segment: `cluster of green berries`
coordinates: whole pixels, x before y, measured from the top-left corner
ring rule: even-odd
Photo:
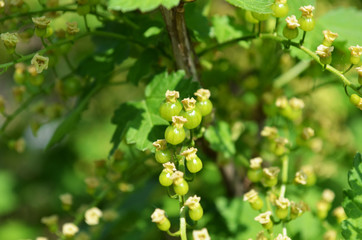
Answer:
[[[297,120],[301,118],[302,114],[302,110],[304,109],[305,105],[302,99],[296,98],[294,97],[288,100],[287,98],[283,96],[276,99],[275,105],[277,108],[279,113],[283,116],[291,120]]]
[[[167,187],[172,187],[173,191],[179,196],[185,196],[189,190],[189,186],[184,177],[186,169],[190,172],[194,174],[202,170],[203,164],[201,160],[197,155],[197,148],[191,147],[181,147],[181,151],[177,155],[175,145],[183,143],[186,137],[186,129],[192,130],[198,127],[201,123],[203,116],[209,115],[212,111],[212,104],[210,100],[210,91],[205,89],[199,89],[195,94],[197,101],[193,98],[185,98],[180,102],[178,99],[180,95],[178,91],[171,91],[167,90],[165,101],[160,105],[159,112],[162,118],[168,121],[172,121],[172,124],[165,129],[165,139],[156,140],[153,144],[156,149],[155,154],[155,160],[163,165],[163,169],[159,176],[159,181],[162,186]],[[200,204],[200,197],[196,196],[190,197],[184,202],[184,206],[188,207],[188,215],[193,221],[197,221],[201,219],[203,215],[203,210]],[[168,231],[170,227],[170,223],[166,216],[164,211],[157,208],[151,217],[153,222],[157,223],[158,228],[163,231]],[[183,163],[178,171],[175,164],[180,166],[180,162]],[[194,144],[191,138],[191,146]]]
[[[195,94],[197,97],[197,101],[193,98],[186,98],[181,101],[182,105],[178,100],[179,96],[179,92],[175,91],[166,91],[166,100],[161,105],[159,110],[161,117],[168,121],[172,121],[172,125],[167,128],[165,132],[165,138],[168,143],[175,145],[182,143],[185,139],[186,135],[184,127],[188,129],[193,129],[197,128],[200,124],[203,116],[205,116],[211,113],[213,105],[209,99],[210,95],[210,91],[205,89],[199,89]]]
[[[294,15],[288,16],[286,19],[286,23],[287,23],[284,29],[283,30],[283,34],[286,38],[290,40],[294,39],[298,37],[299,32],[298,28],[299,28],[306,32],[311,31],[313,30],[315,25],[315,21],[313,17],[313,12],[314,8],[312,5],[304,6],[303,6],[298,9],[302,12],[302,16],[297,20],[296,16]]]

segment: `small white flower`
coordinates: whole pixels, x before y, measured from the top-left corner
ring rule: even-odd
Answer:
[[[37,73],[41,73],[44,70],[48,69],[49,58],[47,57],[42,56],[37,53],[36,53],[32,59],[31,62],[31,64],[35,66]]]
[[[79,228],[73,223],[65,223],[62,227],[62,231],[63,235],[65,235],[67,237],[73,237],[79,230]]]
[[[167,90],[165,95],[167,103],[168,102],[176,102],[179,97],[180,96],[178,91],[173,91]]]
[[[204,228],[200,230],[194,230],[193,233],[193,239],[196,240],[211,240],[211,239],[206,228]]]
[[[72,205],[73,201],[72,195],[68,193],[67,193],[60,195],[59,198],[62,203],[62,204],[67,205]]]
[[[286,18],[287,26],[289,29],[294,29],[300,26],[300,25],[295,15],[290,15],[292,16],[289,16]]]
[[[102,216],[102,212],[99,208],[95,207],[94,207],[90,209],[88,209],[85,213],[85,222],[89,225],[97,225],[99,222],[99,218],[103,217]]]
[[[334,49],[333,45],[332,47],[328,47],[322,44],[318,46],[317,49],[316,53],[321,57],[325,58],[331,56],[331,52],[332,53]]]

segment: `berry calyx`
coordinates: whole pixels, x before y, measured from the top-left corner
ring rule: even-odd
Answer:
[[[188,183],[185,181],[183,177],[184,173],[180,171],[175,171],[172,176],[173,182],[173,186],[175,193],[181,196],[186,195],[189,189]]]
[[[165,211],[157,208],[153,213],[151,216],[152,222],[154,222],[156,223],[158,228],[162,231],[167,231],[169,230],[171,225],[169,220],[168,219],[165,215]]]
[[[359,64],[361,55],[362,55],[362,46],[356,45],[357,46],[353,46],[349,47],[349,49],[351,53],[350,60],[351,64]]]
[[[213,105],[211,101],[209,100],[210,96],[211,95],[209,90],[205,89],[200,89],[193,95],[197,96],[197,101],[196,106],[200,111],[202,116],[205,116],[211,113],[212,111]]]
[[[248,179],[252,182],[258,182],[262,179],[263,173],[262,169],[261,168],[262,160],[263,162],[262,158],[258,157],[250,160],[250,168],[247,173]]]
[[[262,182],[264,186],[268,187],[272,187],[276,185],[278,181],[278,175],[280,171],[281,170],[277,167],[272,167],[268,168],[264,168],[263,171],[263,177]]]
[[[167,142],[173,145],[176,145],[182,143],[184,140],[186,135],[183,126],[187,121],[187,119],[179,116],[173,116],[172,119],[173,122],[172,125],[167,127],[165,133],[165,138]]]
[[[180,115],[186,119],[187,119],[187,121],[184,125],[185,127],[189,129],[193,129],[200,125],[202,119],[202,115],[199,109],[197,108],[196,107],[196,100],[193,98],[187,98],[182,100],[182,105],[183,103],[184,108],[180,113]]]
[[[259,222],[265,229],[271,229],[273,227],[273,223],[271,219],[270,220],[270,215],[271,217],[272,213],[271,211],[267,211],[267,212],[259,214],[256,218],[255,216],[255,220]]]
[[[159,181],[161,185],[167,187],[167,186],[171,186],[173,182],[172,174],[176,171],[176,167],[175,167],[174,163],[168,162],[163,164],[164,169],[162,171],[159,177]]]
[[[195,173],[199,172],[202,168],[203,166],[202,162],[198,156],[196,155],[197,149],[192,147],[182,152],[181,155],[185,156],[186,160],[186,164],[187,168],[191,173]]]
[[[285,219],[288,215],[289,211],[290,201],[288,199],[281,197],[277,199],[276,199],[275,203],[277,208],[276,210],[276,214],[279,219]]]
[[[168,121],[172,121],[172,117],[175,116],[179,115],[182,109],[182,107],[181,103],[177,100],[179,97],[179,92],[175,91],[171,91],[167,90],[165,96],[166,94],[166,101],[161,104],[159,110],[161,117]]]

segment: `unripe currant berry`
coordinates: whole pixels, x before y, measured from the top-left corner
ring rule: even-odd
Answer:
[[[270,215],[271,217],[272,213],[271,211],[267,211],[267,212],[259,214],[256,218],[255,216],[255,220],[259,222],[265,229],[271,229],[273,227],[273,223],[271,219],[270,220]]]
[[[273,15],[278,18],[281,18],[287,16],[288,12],[289,12],[289,8],[287,3],[277,3],[277,2],[272,5]]]
[[[165,96],[166,94],[166,101],[161,104],[159,110],[161,117],[168,121],[172,121],[172,117],[175,116],[179,115],[182,109],[182,107],[181,103],[177,100],[179,97],[179,92],[175,91],[171,91],[167,90]]]
[[[186,157],[186,164],[187,168],[191,173],[195,173],[199,172],[202,168],[203,166],[202,162],[198,156],[196,155],[197,149],[192,147],[192,148],[187,149],[180,154]]]
[[[39,38],[45,37],[46,33],[46,28],[36,28],[35,31],[36,36],[41,37]]]
[[[184,125],[185,127],[189,129],[193,129],[199,126],[201,122],[202,118],[202,116],[200,110],[195,106],[196,102],[197,101],[193,98],[187,98],[183,100],[182,101],[184,108],[180,113],[180,117],[181,116],[188,120],[187,121]]]
[[[276,211],[276,216],[280,219],[285,219],[288,215],[289,211],[288,207],[287,209],[281,209],[277,208]]]
[[[151,216],[152,222],[154,222],[156,223],[158,228],[162,231],[167,231],[169,230],[171,225],[169,220],[168,219],[165,215],[165,211],[157,208],[153,213]]]
[[[262,169],[258,169],[254,170],[255,169],[249,169],[247,173],[247,176],[250,181],[254,183],[258,182],[262,179],[263,173]]]
[[[253,16],[251,11],[246,11],[245,13],[245,17],[246,21],[247,21],[253,24],[257,24],[259,21],[255,18]]]
[[[185,118],[177,116],[173,116],[172,118],[173,122],[172,125],[168,126],[166,129],[165,134],[165,138],[167,142],[173,145],[176,145],[182,143],[184,140],[186,135],[183,126],[187,121]]]
[[[351,64],[357,65],[358,63],[359,65],[361,54],[362,56],[362,46],[356,45],[357,46],[353,46],[349,47],[350,53],[351,53],[350,60]]]
[[[203,210],[200,204],[200,202],[201,198],[196,196],[190,197],[189,197],[186,201],[184,205],[189,207],[189,214],[190,218],[194,221],[197,221],[201,219],[203,215]]]
[[[263,21],[267,20],[270,16],[270,14],[266,14],[254,12],[252,12],[252,16],[259,21]]]
[[[211,95],[209,90],[205,89],[200,89],[193,95],[197,96],[197,101],[196,106],[200,111],[202,116],[205,116],[211,113],[212,111],[213,105],[211,101],[209,100],[210,96]]]
[[[159,176],[159,181],[161,185],[167,187],[172,185],[173,181],[171,177],[172,177],[173,172],[170,173],[170,172],[164,169]]]
[[[52,27],[50,26],[49,25],[46,29],[46,32],[44,36],[46,38],[48,38],[53,35],[54,31]]]
[[[357,106],[359,105],[361,101],[361,97],[360,97],[356,94],[352,94],[350,97],[350,101],[353,105]]]
[[[278,181],[278,175],[280,171],[281,170],[277,167],[272,167],[268,168],[264,168],[263,171],[263,177],[262,182],[264,186],[268,187],[272,187],[276,185]]]
[[[315,26],[315,22],[314,18],[302,17],[298,20],[298,21],[300,25],[300,28],[305,31],[311,31],[313,30]]]
[[[156,147],[155,157],[157,162],[162,163],[162,164],[170,161],[172,157],[172,152],[168,149],[167,148],[167,144],[166,140],[162,139],[160,140],[158,140],[153,143],[153,146]]]
[[[76,95],[80,92],[81,88],[81,84],[79,79],[77,77],[71,76],[60,81],[58,85],[59,90],[62,95],[67,97],[71,97]]]
[[[281,219],[285,219],[288,215],[289,211],[290,201],[287,199],[283,197],[279,197],[279,198],[275,200],[276,206],[276,213],[277,217]]]
[[[294,39],[298,37],[299,32],[298,28],[291,29],[286,26],[285,26],[283,30],[283,33],[284,37],[285,37],[290,40]]]
[[[250,192],[245,193],[243,200],[246,201],[248,201],[250,205],[254,210],[258,210],[262,209],[263,205],[263,203],[262,199],[261,199],[256,191],[252,189],[252,190],[248,191]]]
[[[358,82],[361,86],[362,84],[362,66],[358,67],[356,69],[358,72]]]
[[[189,209],[189,214],[190,218],[194,221],[197,221],[201,219],[203,215],[203,209],[200,204],[197,208],[193,209]]]
[[[183,175],[184,175],[183,172],[177,171],[175,172],[174,172],[172,176],[173,182],[173,186],[175,193],[181,196],[186,195],[189,189],[188,183],[184,180]]]

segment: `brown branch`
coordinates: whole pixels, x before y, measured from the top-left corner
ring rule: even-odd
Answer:
[[[177,69],[181,69],[185,70],[187,77],[192,77],[193,81],[199,81],[199,78],[197,70],[198,60],[190,40],[187,30],[184,15],[184,4],[180,2],[180,5],[169,10],[162,6],[160,7],[172,45],[172,48]]]

